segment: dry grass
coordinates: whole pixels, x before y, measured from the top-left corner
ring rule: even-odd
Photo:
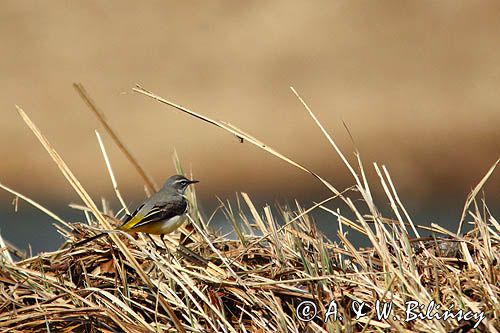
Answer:
[[[300,100],[352,174],[355,185],[347,190],[339,190],[311,170],[297,163],[232,125],[210,119],[174,104],[141,88],[136,88],[140,92],[221,128],[314,176],[332,192],[332,196],[312,207],[281,208],[278,215],[268,207],[256,208],[248,195],[242,193],[236,205],[226,202],[221,207],[235,234],[233,239],[211,232],[197,207],[195,192],[189,192],[192,204],[190,229],[168,236],[168,250],[155,245],[143,235],[132,236],[118,233],[78,246],[72,246],[104,229],[112,229],[118,222],[106,205],[99,209],[57,153],[24,111],[19,112],[84,202],[87,221],[81,224],[69,224],[59,219],[58,229],[67,240],[58,251],[41,254],[15,262],[8,251],[9,246],[0,239],[2,250],[0,277],[0,330],[4,332],[46,331],[55,332],[164,332],[168,331],[251,332],[430,332],[498,331],[500,314],[499,295],[500,225],[477,195],[496,167],[498,161],[473,191],[467,201],[462,220],[456,223],[461,230],[463,221],[471,225],[470,231],[462,235],[433,226],[424,229],[432,232],[432,237],[421,238],[422,227],[414,224],[399,198],[386,167],[374,166],[393,212],[392,218],[383,217],[375,205],[358,153],[356,166],[351,165],[304,101]],[[413,300],[426,305],[433,301],[441,306],[441,310],[483,312],[485,317],[474,330],[477,319],[457,320],[420,319],[404,322],[406,303]],[[309,212],[319,207],[331,211],[333,223],[338,223],[338,244],[325,238],[309,217]],[[357,249],[350,243],[348,232],[361,232],[372,243],[370,248]],[[378,318],[376,308],[376,301],[392,302],[392,314],[386,319]],[[323,206],[327,202],[342,202],[348,206],[354,219]],[[306,308],[296,309],[305,300],[317,306],[317,316],[308,322],[298,318],[307,315]],[[118,198],[119,192],[102,140],[98,138]],[[363,316],[356,318],[356,305],[364,301]],[[337,306],[337,313],[324,320],[333,303]],[[28,199],[2,185],[3,188],[24,199]],[[129,153],[129,158],[139,170],[140,166]],[[150,179],[145,179],[145,184],[154,185]]]

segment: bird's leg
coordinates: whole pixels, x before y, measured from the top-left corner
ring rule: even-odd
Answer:
[[[160,237],[160,238],[162,241],[165,247],[165,250],[167,255],[167,259],[171,262],[173,258],[172,254],[170,252],[166,243],[165,236],[165,234],[161,234]]]
[[[154,239],[150,234],[146,234],[147,236],[152,242],[154,246],[156,251],[160,252],[161,246],[160,246],[156,243]]]
[[[164,246],[167,251],[168,251],[168,247],[166,243],[165,236],[166,235],[162,234],[160,236],[161,241],[162,241]]]

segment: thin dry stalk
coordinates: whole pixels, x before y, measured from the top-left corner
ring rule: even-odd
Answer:
[[[154,192],[158,190],[158,187],[154,181],[152,177],[149,176],[145,170],[138,161],[132,154],[122,141],[106,119],[103,113],[99,109],[91,98],[84,87],[82,83],[73,83],[73,86],[79,95],[92,112],[94,113],[100,122],[104,127],[115,143],[130,162],[142,178],[150,191]]]
[[[73,223],[65,245],[58,251],[43,253],[19,262],[0,261],[0,332],[76,331],[179,332],[261,332],[266,331],[289,332],[421,332],[480,331],[497,332],[499,319],[500,242],[498,221],[491,214],[483,200],[474,200],[494,168],[475,189],[462,220],[472,225],[472,230],[460,236],[434,224],[431,229],[450,237],[411,238],[408,231],[421,232],[404,209],[386,168],[375,168],[395,217],[384,217],[374,203],[363,165],[357,154],[359,170],[354,185],[362,195],[363,201],[347,190],[340,193],[332,188],[333,195],[308,209],[279,207],[280,214],[274,214],[269,206],[257,208],[247,193],[237,197],[236,205],[221,200],[222,209],[238,235],[236,240],[210,231],[198,207],[195,192],[189,193],[193,228],[189,236],[191,242],[183,244],[178,233],[167,235],[167,249],[153,246],[146,238],[114,233],[90,243],[79,242],[96,234],[96,227]],[[101,228],[110,229],[110,224],[57,153],[25,113],[19,108],[20,114],[51,156],[85,204],[80,209],[95,216]],[[473,311],[484,318],[438,320],[434,318],[408,321],[394,319],[405,318],[407,302],[414,300],[426,305],[433,301],[446,311]],[[331,212],[332,223],[338,223],[340,245],[328,239],[318,230],[309,214],[318,207]],[[349,229],[359,231],[371,244],[362,250],[353,245],[348,236]],[[224,122],[210,122],[254,144],[261,142]],[[344,201],[353,214],[348,218],[337,208],[324,207],[326,203],[333,205],[335,196]],[[299,305],[304,302],[316,305],[317,317],[300,320],[304,314]],[[393,304],[389,318],[379,317],[376,310],[378,301]],[[365,315],[357,319],[352,305],[365,303]],[[280,158],[287,159],[262,143],[264,150]],[[312,113],[313,118],[329,140],[333,140]],[[331,304],[343,318],[332,319]],[[107,204],[103,201],[103,211],[108,212]],[[108,171],[113,180],[111,167],[108,163]],[[370,215],[362,214],[368,207]],[[190,114],[209,122],[200,115]],[[344,161],[354,174],[354,168]],[[177,158],[177,169],[182,172]]]
[[[127,213],[125,214],[129,214],[129,211],[123,199],[119,190],[118,185],[113,172],[106,150],[100,135],[98,131],[96,130],[95,132],[105,161],[108,171],[110,177],[112,182],[113,188],[119,201],[121,203],[123,210]]]
[[[56,164],[80,197],[91,211],[103,227],[108,230],[112,228],[106,219],[102,215],[93,201],[56,151],[52,147],[48,141],[27,115],[20,107],[16,106],[19,113],[28,126],[33,132],[53,159]],[[110,234],[111,238],[124,254],[127,259],[144,281],[152,290],[156,289],[148,276],[140,266],[135,258],[116,234]],[[185,332],[184,328],[175,314],[163,297],[159,297],[160,303],[171,316],[177,329],[181,332]]]

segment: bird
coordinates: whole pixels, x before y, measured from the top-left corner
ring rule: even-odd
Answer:
[[[141,204],[131,215],[127,215],[122,224],[117,229],[128,232],[141,232],[160,235],[168,234],[175,230],[182,225],[186,218],[186,214],[188,206],[188,202],[184,194],[188,186],[198,182],[197,180],[190,180],[181,175],[174,175],[167,180],[161,189]]]
[[[121,224],[117,229],[128,233],[143,232],[148,234],[163,235],[171,233],[182,225],[186,220],[186,216],[188,208],[188,201],[185,195],[185,191],[189,185],[200,182],[196,180],[191,180],[181,175],[174,175],[169,177],[160,190],[147,199],[130,215],[126,215]],[[104,232],[81,241],[74,244],[74,246],[78,246],[96,239],[108,233]]]

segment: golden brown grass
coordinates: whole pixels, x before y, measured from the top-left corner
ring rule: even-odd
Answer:
[[[426,228],[414,224],[399,198],[386,167],[374,166],[393,213],[391,218],[384,217],[376,206],[358,153],[355,167],[350,163],[304,101],[295,93],[353,176],[354,186],[341,191],[302,164],[295,162],[231,124],[213,120],[170,102],[139,87],[136,91],[221,128],[314,176],[333,193],[330,197],[307,209],[299,205],[274,213],[269,207],[257,208],[247,194],[242,193],[236,205],[226,202],[220,205],[228,222],[233,226],[235,239],[212,232],[198,209],[195,191],[189,193],[192,204],[189,228],[168,237],[168,249],[156,247],[143,235],[132,236],[114,232],[103,238],[77,246],[73,245],[105,229],[112,229],[118,222],[106,205],[99,209],[58,154],[24,111],[18,107],[19,113],[43,145],[83,201],[87,219],[83,224],[68,224],[49,211],[58,222],[58,230],[67,240],[58,251],[41,254],[15,262],[9,252],[9,247],[1,239],[2,253],[0,271],[0,331],[101,332],[190,332],[430,332],[498,331],[500,310],[499,295],[500,226],[483,201],[476,197],[498,163],[493,166],[467,199],[462,220],[456,223],[460,232],[463,222],[470,224],[471,230],[464,234],[446,230],[436,225]],[[484,312],[485,317],[474,330],[475,320],[456,320],[420,319],[404,322],[407,301],[428,305],[433,301],[443,310]],[[317,230],[308,213],[320,206],[332,213],[332,223],[338,223],[338,244],[330,240]],[[349,240],[349,232],[361,232],[371,243],[370,247],[358,250]],[[386,319],[378,318],[376,308],[376,301],[392,302],[392,314]],[[115,134],[112,138],[119,144],[151,188],[154,184]],[[323,206],[328,201],[341,201],[349,207],[352,218]],[[301,321],[308,308],[297,308],[304,300],[317,307],[317,316],[309,321]],[[118,198],[120,194],[101,137],[97,136]],[[324,321],[332,303],[337,306],[337,316]],[[364,301],[363,316],[355,318],[356,305]],[[423,238],[419,235],[424,230],[432,232],[432,237]],[[24,199],[29,199],[2,185],[4,189]],[[97,110],[91,100],[87,99],[89,106]]]

